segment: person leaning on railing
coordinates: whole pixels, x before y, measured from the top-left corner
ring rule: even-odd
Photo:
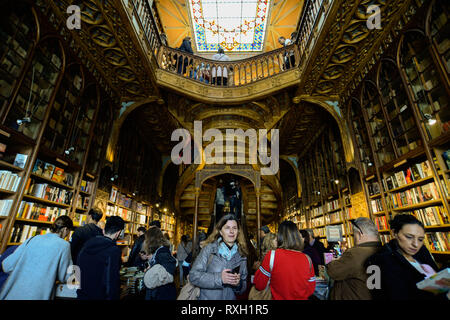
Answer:
[[[228,82],[228,72],[227,67],[223,67],[223,71],[221,66],[218,66],[216,71],[216,67],[212,67],[212,83],[213,85],[217,84],[219,86],[224,85],[222,86],[227,86]],[[224,52],[223,48],[219,48],[218,53],[213,56],[212,59],[218,61],[230,61],[230,59]],[[230,71],[232,71],[231,69],[230,67]]]
[[[182,74],[184,75],[186,72],[187,66],[189,62],[187,57],[183,58],[182,54],[180,56],[176,58],[178,62],[177,69],[177,73]],[[182,42],[181,46],[177,49],[179,50],[190,54],[194,54],[193,53],[191,42],[191,38],[189,37],[185,37]],[[192,60],[191,63],[189,64],[192,64]]]
[[[295,59],[294,50],[289,50],[284,53],[284,69],[286,70],[290,68],[295,66]],[[291,45],[293,43],[291,39],[286,39],[285,37],[281,36],[278,40],[280,44],[284,47]]]

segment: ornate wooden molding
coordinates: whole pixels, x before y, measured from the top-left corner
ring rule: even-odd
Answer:
[[[336,0],[332,2],[332,7],[323,27],[320,38],[311,52],[307,66],[303,69],[301,81],[297,95],[303,94],[316,95],[332,95],[341,97],[349,92],[361,79],[376,62],[385,48],[392,40],[392,35],[398,27],[403,15],[412,7],[416,6],[414,1],[406,0],[389,1],[381,0],[372,1],[360,0]],[[366,23],[370,15],[366,13],[369,5],[378,5],[381,10],[381,29],[368,30]]]
[[[259,99],[277,92],[288,87],[296,85],[300,83],[300,71],[297,69],[290,70],[266,79],[261,80],[257,82],[240,87],[215,87],[185,78],[159,68],[156,73],[157,81],[158,85],[171,90],[175,90],[180,93],[201,102],[215,104],[236,104],[246,102],[253,100]]]
[[[62,29],[71,45],[77,48],[78,54],[88,68],[95,69],[94,73],[101,75],[102,82],[106,82],[108,87],[112,89],[122,101],[130,101],[144,98],[153,95],[158,95],[158,88],[148,75],[151,74],[152,66],[142,48],[131,23],[128,19],[121,0],[106,1],[86,0],[76,2],[81,8],[82,19],[81,30],[68,30],[65,25],[68,17],[66,11],[73,1],[65,0],[57,1],[45,0],[50,12],[55,15],[56,19],[48,19]]]

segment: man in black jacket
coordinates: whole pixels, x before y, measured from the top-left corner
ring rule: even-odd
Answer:
[[[191,54],[193,54],[193,52],[191,44],[191,38],[189,37],[185,37],[182,42],[181,46],[178,49],[181,51]],[[188,63],[188,58],[186,57],[184,58],[184,62],[182,57],[181,54],[178,58],[178,62],[177,71],[180,74],[185,74],[186,72],[187,67]],[[192,63],[192,59],[189,63],[191,65]]]
[[[142,245],[145,239],[145,234],[146,230],[145,227],[140,226],[137,230],[138,234],[138,237],[135,242],[132,249],[127,262],[126,265],[129,267],[137,267],[141,265],[145,262],[141,257],[139,253],[140,253],[142,249]]]
[[[103,230],[97,226],[98,222],[102,219],[103,213],[98,209],[91,209],[88,214],[88,218],[86,226],[79,227],[75,230],[72,236],[71,241],[71,250],[72,260],[74,264],[77,264],[77,257],[83,246],[88,240],[94,237],[99,235],[103,235]]]
[[[120,277],[121,251],[115,242],[118,238],[123,237],[125,224],[123,218],[116,216],[112,216],[107,219],[105,227],[104,236],[97,236],[87,241],[81,251],[78,257],[78,263],[81,275],[80,287],[77,291],[78,300],[118,300],[120,297]]]

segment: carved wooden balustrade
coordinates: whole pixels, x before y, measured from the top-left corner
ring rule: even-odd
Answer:
[[[138,31],[144,38],[148,47],[152,52],[155,56],[157,54],[158,50],[162,45],[166,43],[166,39],[160,35],[160,31],[158,27],[158,24],[153,14],[153,12],[147,0],[122,0],[130,9],[132,23],[136,26]]]
[[[245,85],[253,82],[273,76],[298,66],[300,56],[297,45],[293,44],[279,49],[249,58],[241,60],[229,61],[218,61],[204,58],[175,49],[164,46],[161,47],[158,58],[159,67],[164,70],[213,86],[222,86],[233,87]]]

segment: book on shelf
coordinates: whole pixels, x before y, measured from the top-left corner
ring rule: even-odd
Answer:
[[[38,235],[42,235],[50,232],[50,228],[46,227],[42,227],[29,225],[28,224],[22,225],[23,224],[14,226],[13,230],[11,234],[10,241],[12,243],[22,243],[28,239],[34,236]]]
[[[44,177],[50,179],[52,178],[54,170],[55,170],[55,166],[49,163],[45,163],[44,171],[42,175]]]
[[[46,183],[37,183],[35,180],[30,178],[27,183],[25,190],[25,194],[38,198],[54,202],[70,205],[73,196],[73,192],[65,189],[50,185]]]
[[[385,216],[380,216],[375,218],[375,222],[378,230],[387,230],[388,228],[388,224]]]
[[[375,213],[383,211],[382,203],[381,199],[373,199],[375,200],[371,200],[371,202],[372,212]]]
[[[17,191],[17,188],[21,180],[20,176],[10,171],[6,170],[1,170],[0,173],[0,189],[15,192]]]
[[[63,183],[64,179],[64,169],[57,167],[55,167],[53,174],[51,179],[59,183]]]
[[[432,251],[436,251],[443,252],[450,251],[450,232],[426,232],[426,236],[429,246]]]
[[[111,191],[109,201],[112,202],[116,202],[118,191],[118,189],[117,188],[113,186],[111,189]]]
[[[13,200],[7,199],[5,200],[0,200],[0,216],[8,216],[8,215],[13,203]]]
[[[15,158],[13,165],[23,169],[25,166],[28,156],[29,155],[18,153]]]
[[[4,157],[4,153],[6,152],[7,145],[3,143],[0,143],[0,159]],[[1,84],[2,79],[1,81],[0,79],[0,89],[2,85]],[[0,93],[1,95],[1,91]]]
[[[447,214],[442,206],[432,206],[434,207],[429,207],[421,209],[415,210],[413,212],[417,219],[421,221],[424,225],[425,226],[436,226],[444,224],[449,224],[449,219]]]
[[[425,185],[420,186],[409,189],[404,191],[391,194],[390,195],[391,200],[394,208],[397,208],[406,206],[413,205],[428,201],[434,200],[438,200],[440,197],[434,182],[432,182]]]
[[[43,175],[45,168],[45,162],[39,159],[37,159],[33,168],[32,173],[33,173],[37,175],[43,176]]]
[[[17,214],[16,217],[24,219],[50,222],[54,222],[59,216],[63,215],[67,215],[68,212],[67,209],[63,209],[61,208],[48,206],[32,202],[22,201]]]

